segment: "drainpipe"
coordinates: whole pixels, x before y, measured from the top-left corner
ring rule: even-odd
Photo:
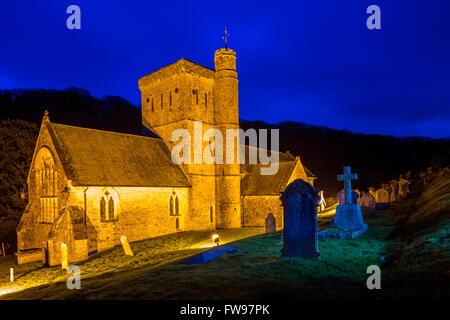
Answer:
[[[87,230],[87,191],[89,187],[86,187],[84,190],[84,222],[86,230]]]

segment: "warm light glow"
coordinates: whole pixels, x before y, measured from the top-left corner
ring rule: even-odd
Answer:
[[[8,289],[0,290],[0,296],[11,293],[23,290],[25,288],[19,287],[15,287]]]
[[[336,214],[336,210],[337,204],[333,204],[335,205],[325,208],[325,210],[319,213],[318,212],[318,217],[324,218],[334,216]]]
[[[207,248],[217,246],[214,244],[208,244],[210,245],[204,245],[198,247],[200,248]]]
[[[217,244],[218,247],[219,245],[219,243],[220,239],[218,234],[214,234],[212,237],[213,241]]]

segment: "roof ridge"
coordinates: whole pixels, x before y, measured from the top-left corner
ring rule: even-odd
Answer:
[[[92,128],[76,126],[58,123],[52,122],[50,122],[51,125],[55,125],[73,128],[85,130],[100,132],[116,134],[121,135],[123,135],[135,137],[139,137],[149,139],[153,139],[161,141],[163,140],[160,138],[144,136],[145,135],[140,135],[127,133],[123,133],[114,131],[104,130]]]

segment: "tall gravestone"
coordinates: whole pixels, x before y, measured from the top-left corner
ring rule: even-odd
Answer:
[[[67,270],[69,265],[68,258],[68,248],[66,244],[65,243],[61,243],[61,261],[62,269],[63,269]]]
[[[284,208],[284,245],[280,255],[283,257],[294,257],[311,258],[320,256],[318,249],[318,236],[317,231],[318,227],[317,218],[317,209],[319,198],[318,194],[313,186],[301,179],[297,179],[288,185],[282,194],[280,199]]]
[[[338,181],[344,181],[344,204],[338,205],[336,209],[335,224],[338,228],[345,230],[356,230],[364,228],[365,226],[363,222],[362,214],[360,206],[356,203],[353,203],[352,195],[351,180],[355,180],[358,178],[357,174],[352,174],[350,167],[346,166],[344,169],[344,173],[337,176]]]
[[[276,232],[276,219],[273,215],[272,213],[269,213],[265,221],[266,233],[271,233]]]

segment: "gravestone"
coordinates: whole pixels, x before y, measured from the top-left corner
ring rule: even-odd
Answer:
[[[389,200],[391,203],[397,201],[397,193],[395,184],[391,183],[389,185]]]
[[[125,254],[129,256],[134,256],[134,254],[131,248],[126,236],[121,236],[121,238],[120,238]]]
[[[341,204],[345,204],[345,190],[343,189],[338,192],[338,203]],[[356,204],[358,201],[359,197],[359,193],[354,190],[352,190],[352,203]]]
[[[276,219],[273,215],[272,213],[269,213],[265,220],[266,233],[271,233],[276,232]]]
[[[204,264],[217,258],[225,254],[233,252],[237,252],[237,249],[229,246],[222,246],[201,253],[184,262],[186,264]]]
[[[284,208],[283,212],[284,216],[284,245],[281,253],[281,257],[294,257],[311,258],[320,256],[318,249],[318,235],[317,230],[318,226],[317,217],[317,209],[319,198],[318,194],[313,186],[301,179],[297,179],[288,185],[282,194],[280,199]]]
[[[62,269],[68,269],[69,264],[68,261],[68,249],[66,244],[65,243],[61,243],[61,261]]]
[[[376,191],[376,199],[375,197],[376,203],[376,209],[379,210],[385,210],[389,208],[389,193],[385,184],[383,184],[381,188]]]
[[[369,192],[365,193],[363,192],[361,196],[360,206],[363,214],[367,215],[371,215],[375,214],[375,208],[376,204],[375,199]]]
[[[375,199],[376,195],[376,192],[374,187],[369,187],[369,192]]]
[[[336,209],[335,224],[338,228],[345,230],[356,230],[368,227],[364,225],[360,206],[356,203],[353,203],[352,194],[351,184],[351,180],[355,180],[358,178],[357,174],[352,174],[350,169],[347,165],[344,169],[344,174],[337,175],[338,181],[344,181],[344,193],[345,203],[338,205]]]
[[[398,197],[401,198],[407,197],[406,196],[409,191],[409,186],[408,188],[409,182],[409,181],[405,179],[401,176],[400,175],[398,182]]]

